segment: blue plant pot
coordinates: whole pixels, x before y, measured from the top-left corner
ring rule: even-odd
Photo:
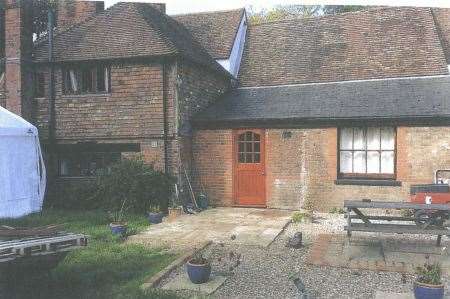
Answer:
[[[122,235],[122,236],[126,234],[127,230],[127,226],[126,224],[112,223],[111,222],[110,227],[112,234],[117,235]]]
[[[194,264],[189,261],[186,265],[187,272],[189,277],[190,281],[195,284],[200,284],[205,283],[209,280],[211,272],[211,267],[209,263],[201,264]]]
[[[164,213],[157,213],[149,212],[148,215],[148,219],[150,223],[155,224],[161,223],[164,215],[162,214]]]
[[[418,282],[414,282],[414,295],[416,299],[442,299],[444,296],[444,287],[441,283],[441,285],[431,285]]]

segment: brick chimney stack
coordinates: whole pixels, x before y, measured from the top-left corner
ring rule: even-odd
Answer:
[[[6,109],[29,120],[31,119],[32,107],[32,88],[33,84],[32,59],[32,10],[30,6],[30,1],[24,0],[5,0],[5,78],[6,100]]]
[[[59,0],[57,8],[57,19],[56,24],[58,28],[65,28],[82,22],[96,14],[104,10],[104,1],[89,1],[67,0]]]

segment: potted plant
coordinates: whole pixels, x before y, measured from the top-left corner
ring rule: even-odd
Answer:
[[[110,220],[111,221],[109,227],[110,225],[111,232],[116,235],[120,235],[124,236],[126,234],[127,230],[127,223],[124,219],[124,215],[127,208],[126,204],[128,200],[124,199],[121,203],[120,209],[108,212]]]
[[[149,209],[148,216],[149,222],[153,224],[156,224],[161,223],[164,215],[160,210],[161,209],[157,206],[151,206]]]
[[[416,299],[442,299],[444,295],[444,286],[441,280],[441,266],[437,263],[431,264],[427,263],[422,267],[417,267],[416,271],[417,275],[417,279],[414,283],[414,294]]]
[[[189,279],[195,284],[200,284],[205,283],[209,280],[211,272],[211,263],[200,254],[194,257],[187,262],[186,267]]]
[[[214,265],[231,272],[241,263],[241,255],[236,253],[233,251],[227,251],[223,243],[213,244],[207,258],[202,253],[198,253],[191,259],[186,263],[186,270],[189,278],[194,284],[198,284],[205,283],[209,280],[211,273],[211,266],[214,261]],[[234,240],[236,238],[233,234],[230,239]],[[226,273],[226,275],[230,273]]]

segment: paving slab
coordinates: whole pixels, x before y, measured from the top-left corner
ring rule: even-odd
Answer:
[[[176,251],[181,251],[185,249],[194,248],[207,241],[227,243],[236,243],[246,245],[252,245],[265,247],[271,244],[276,237],[281,233],[283,229],[291,220],[292,211],[269,209],[241,208],[213,208],[194,215],[182,215],[175,219],[169,222],[164,220],[162,224],[153,225],[147,230],[129,238],[128,242],[135,243],[142,243],[148,246],[157,247],[167,247]]]
[[[204,295],[209,295],[213,293],[226,281],[226,277],[218,275],[214,275],[212,274],[209,281],[205,283],[201,284],[195,284],[190,281],[188,276],[185,272],[183,275],[179,275],[175,277],[170,281],[162,287],[162,289],[174,291],[180,291],[184,290],[193,291],[200,293]]]
[[[410,239],[400,239],[392,236],[366,237],[352,237],[350,241],[345,235],[341,234],[330,235],[326,234],[320,235],[313,245],[309,253],[308,262],[315,265],[362,269],[380,271],[388,271],[410,273],[414,273],[416,268],[428,262],[437,262],[441,264],[443,274],[450,277],[450,256],[447,244],[437,248],[434,241],[428,240],[415,239],[414,237]]]

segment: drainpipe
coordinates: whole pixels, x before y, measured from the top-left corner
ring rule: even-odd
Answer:
[[[49,100],[48,113],[49,117],[48,124],[49,151],[50,173],[56,175],[56,158],[55,154],[56,140],[55,127],[56,123],[55,118],[55,69],[54,62],[53,45],[54,45],[53,41],[54,13],[54,8],[49,6],[48,13],[48,22],[47,26],[48,38],[48,60],[50,68],[49,89]]]
[[[166,174],[169,173],[168,158],[168,126],[167,105],[167,87],[166,72],[167,74],[166,65],[166,61],[164,60],[162,64],[162,70],[163,92],[163,97],[162,102],[163,100],[163,132],[164,154],[164,171]]]

